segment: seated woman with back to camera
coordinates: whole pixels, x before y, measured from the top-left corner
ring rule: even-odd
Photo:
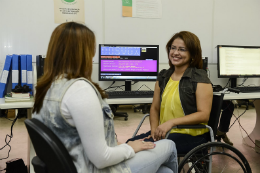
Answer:
[[[197,146],[207,142],[209,137],[209,133],[207,129],[172,129],[172,127],[179,125],[207,124],[210,114],[212,104],[213,94],[212,86],[206,72],[202,68],[203,64],[202,59],[202,53],[199,38],[194,34],[187,31],[182,31],[176,34],[167,42],[166,47],[170,68],[167,70],[162,70],[159,74],[155,86],[153,100],[150,111],[150,123],[151,131],[128,140],[127,142],[138,139],[143,139],[153,141],[159,141],[165,138],[167,132],[171,130],[168,138],[175,142],[178,153],[186,153]]]
[[[36,87],[36,94],[33,112],[33,117],[41,121],[56,134],[67,149],[72,158],[78,173],[170,173],[177,173],[178,166],[176,150],[174,142],[170,140],[162,140],[155,142],[146,142],[139,140],[134,141],[127,144],[117,144],[113,122],[113,115],[111,110],[105,100],[106,96],[101,88],[91,80],[92,68],[92,61],[95,54],[95,49],[96,45],[94,33],[87,26],[73,22],[68,22],[60,25],[54,30],[50,39],[44,69],[44,74],[39,80]]]

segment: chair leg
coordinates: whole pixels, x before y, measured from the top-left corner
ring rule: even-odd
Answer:
[[[246,103],[246,110],[248,110],[249,104],[248,100]]]
[[[127,112],[116,112],[115,111],[114,116],[122,117],[126,117],[124,119],[126,122],[128,120],[128,116]]]
[[[124,120],[127,121],[128,120],[128,116],[127,112],[117,112],[117,109],[118,105],[109,105],[115,117],[116,116],[121,117],[125,117]]]

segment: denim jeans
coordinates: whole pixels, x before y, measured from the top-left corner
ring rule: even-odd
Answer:
[[[130,159],[125,161],[126,163],[130,168],[132,172],[133,173],[177,173],[178,171],[177,153],[175,143],[170,140],[164,139],[159,141],[155,142],[156,145],[154,149],[140,151],[140,152],[136,153],[134,157]]]
[[[175,133],[171,133],[167,138],[175,142],[176,146],[176,147],[178,154],[185,154],[189,152],[191,150],[199,145],[200,145],[209,141],[210,140],[209,136],[209,132],[204,134],[203,135],[193,136],[186,134]],[[128,139],[128,141],[134,141],[132,140],[142,139],[149,136],[151,132],[149,131],[150,132],[133,137],[135,138]],[[150,137],[149,141],[153,141],[152,137],[151,139]]]

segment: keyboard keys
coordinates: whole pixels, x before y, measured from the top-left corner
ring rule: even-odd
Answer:
[[[240,92],[244,93],[259,92],[260,92],[260,86],[250,86],[246,87],[236,87],[234,88],[240,90]]]
[[[153,97],[153,93],[155,92],[151,91],[108,91],[105,93],[107,93],[109,97],[107,98],[151,98]]]

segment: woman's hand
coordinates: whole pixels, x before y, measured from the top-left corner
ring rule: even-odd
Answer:
[[[153,138],[152,135],[149,135],[149,136],[142,139],[143,140]]]
[[[155,141],[154,138],[154,132],[156,129],[152,130],[151,129],[151,134],[147,137],[143,138],[143,140],[153,138],[153,141]]]
[[[171,130],[171,129],[173,126],[171,121],[168,121],[162,124],[157,127],[154,133],[154,140],[157,141],[161,139],[164,139],[168,131]]]
[[[127,144],[133,148],[135,152],[136,153],[143,150],[151,149],[155,148],[155,145],[157,145],[152,142],[146,142],[142,140],[136,140],[134,141],[129,141]]]

